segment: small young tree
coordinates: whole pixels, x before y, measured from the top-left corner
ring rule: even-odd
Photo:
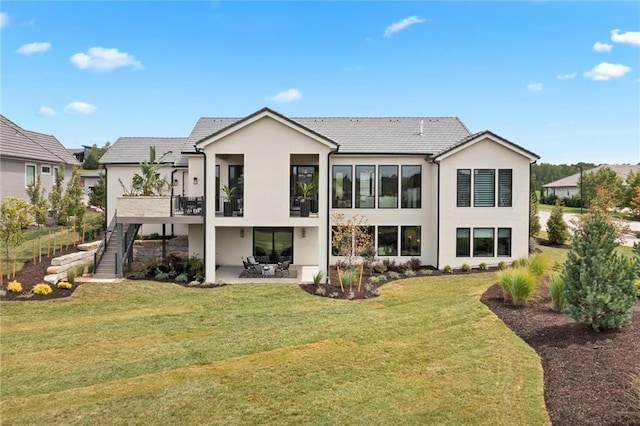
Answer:
[[[0,205],[0,246],[2,247],[7,266],[7,278],[10,278],[10,259],[11,249],[22,243],[24,239],[23,229],[27,227],[29,223],[33,220],[31,212],[31,206],[26,200],[15,197],[4,197]]]
[[[63,225],[66,224],[66,218],[63,200],[64,195],[63,188],[65,169],[64,164],[60,164],[58,173],[54,181],[51,193],[49,195],[49,203],[52,217],[55,223],[59,225]]]
[[[538,235],[541,229],[540,221],[538,211],[538,198],[536,193],[532,188],[530,191],[529,221],[529,251],[532,251],[534,248],[534,237]]]
[[[98,180],[91,193],[89,197],[89,204],[93,206],[98,207],[104,210],[106,206],[106,184],[103,173],[100,173]]]
[[[640,185],[634,188],[635,192],[635,194],[631,200],[630,202],[630,206],[635,217],[640,217]]]
[[[74,217],[76,226],[80,227],[85,214],[85,209],[86,209],[83,198],[83,190],[80,181],[80,171],[78,168],[74,168],[72,175],[67,187],[63,200],[66,217]]]
[[[41,175],[38,174],[35,185],[30,185],[27,189],[27,193],[31,202],[33,215],[38,227],[46,225],[48,217],[48,207],[49,205],[44,193],[44,189],[41,183]]]
[[[564,285],[563,293],[565,304],[563,312],[576,322],[588,324],[596,331],[603,329],[618,329],[629,323],[636,298],[634,283],[638,273],[638,261],[637,257],[640,253],[640,245],[635,247],[636,257],[631,261],[616,251],[615,230],[603,212],[594,208],[576,230],[573,239],[573,247],[568,254],[562,274]]]
[[[560,200],[556,200],[555,206],[553,208],[549,219],[547,223],[548,239],[550,243],[559,245],[564,244],[568,237],[568,228],[563,218],[563,202]]]
[[[594,171],[592,171],[585,173],[579,182],[579,186],[582,190],[583,200],[587,206],[590,206],[591,201],[597,196],[597,189],[602,188],[610,194],[614,200],[614,206],[621,206],[624,198],[623,181],[621,177],[613,170],[606,166]]]
[[[343,257],[346,264],[345,274],[349,279],[346,280],[351,290],[355,275],[354,266],[358,257],[368,255],[373,246],[373,235],[369,232],[368,221],[364,216],[357,214],[345,221],[344,214],[336,213],[331,216],[334,225],[332,229],[332,244],[334,253],[339,256]]]

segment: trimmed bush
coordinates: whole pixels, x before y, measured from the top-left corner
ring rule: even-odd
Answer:
[[[15,280],[12,281],[7,284],[7,291],[18,293],[22,292],[23,290],[21,283]]]
[[[568,239],[569,235],[568,228],[563,218],[563,203],[561,200],[557,200],[553,208],[549,219],[547,223],[548,235],[548,239],[551,244],[559,245],[563,244]]]
[[[382,281],[387,281],[387,279],[388,279],[386,275],[382,274],[376,277],[379,279],[377,280]]]
[[[554,274],[556,275],[551,276],[549,282],[549,287],[551,299],[551,307],[554,311],[561,312],[564,307],[564,298],[563,294],[564,288],[564,281],[560,275]]]
[[[59,281],[56,286],[59,288],[64,289],[70,289],[72,288],[72,284],[70,282],[66,281]]]
[[[412,269],[408,269],[404,271],[404,275],[407,277],[414,277],[415,275],[414,269],[413,271]]]
[[[449,265],[445,265],[443,269],[443,272],[448,274],[452,274],[453,272],[453,270],[451,266]]]
[[[420,269],[421,265],[421,260],[418,258],[411,258],[407,263],[407,267],[415,271]]]
[[[433,270],[429,269],[423,269],[419,272],[423,275],[427,276],[431,276],[433,274]]]
[[[186,273],[181,273],[175,277],[175,282],[180,283],[185,283],[188,281],[188,277]]]
[[[395,271],[392,271],[388,273],[389,278],[392,279],[398,279],[400,278],[400,274],[399,273]]]
[[[380,281],[380,276],[373,276],[369,278],[369,282],[373,284],[379,283],[381,280]]]
[[[529,262],[527,257],[521,257],[519,258],[514,260],[512,264],[513,267],[516,268],[521,267],[527,267]]]
[[[50,285],[46,283],[42,283],[35,285],[32,290],[33,293],[37,295],[48,295],[52,293],[53,291]]]
[[[537,254],[532,256],[529,260],[528,267],[531,272],[538,277],[542,276],[546,273],[549,268],[550,264],[550,260],[544,255]]]
[[[533,297],[537,288],[537,281],[531,272],[526,268],[516,268],[499,272],[499,279],[505,301],[509,301],[515,305],[522,305],[524,304]]]
[[[158,268],[155,272],[155,279],[157,280],[161,280],[168,279],[170,276],[170,274],[166,272],[164,272]]]
[[[471,269],[470,265],[466,263],[463,263],[460,268],[462,272],[469,272]]]
[[[479,265],[479,270],[483,271],[487,270],[488,267],[486,262],[481,262]]]
[[[501,269],[501,271],[506,269],[507,267],[506,262],[504,261],[500,261],[497,266],[500,271]]]

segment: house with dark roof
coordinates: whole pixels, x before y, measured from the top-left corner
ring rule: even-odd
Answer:
[[[82,164],[53,136],[24,129],[0,114],[0,197],[13,196],[29,200],[26,190],[29,185],[35,184],[37,176],[41,176],[41,182],[46,194],[50,194],[56,176],[61,170],[60,166],[64,165],[66,179],[70,178],[73,168]]]
[[[341,258],[332,250],[333,215],[339,213],[348,218],[359,213],[366,218],[377,257],[403,262],[416,257],[423,264],[437,268],[509,262],[528,253],[530,165],[539,158],[536,154],[488,130],[472,134],[457,117],[287,117],[267,107],[245,117],[229,118],[200,118],[187,138],[120,138],[100,160],[106,171],[108,220],[113,223],[115,236],[139,226],[158,226],[189,237],[189,255],[198,255],[205,263],[207,281],[216,282],[216,267],[241,264],[241,259],[251,255],[265,263],[286,261],[324,273]],[[162,173],[173,186],[166,200],[148,200],[138,211],[126,205],[119,181],[127,182],[138,169],[138,162],[147,159],[150,145],[155,145],[157,153],[172,152]],[[127,255],[126,244],[119,244],[115,274],[121,276]],[[234,187],[230,200],[223,191]]]
[[[577,173],[546,184],[542,186],[543,190],[545,196],[554,195],[560,198],[565,198],[580,197],[580,188],[579,186],[581,173]],[[640,165],[622,164],[612,164],[606,165],[605,164],[583,171],[583,174],[595,172],[604,167],[608,167],[617,173],[625,183],[630,172],[637,173],[640,169]]]

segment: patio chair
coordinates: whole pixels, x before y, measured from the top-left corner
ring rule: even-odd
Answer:
[[[277,268],[280,271],[288,271],[291,262],[287,260],[288,261],[280,262],[278,263]]]
[[[247,262],[249,265],[250,266],[256,268],[260,266],[260,265],[253,256],[248,256],[247,258]]]

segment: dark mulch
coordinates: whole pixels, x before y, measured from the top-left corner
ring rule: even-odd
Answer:
[[[536,300],[530,302],[524,307],[517,307],[503,302],[500,286],[496,284],[486,291],[481,299],[511,330],[537,351],[541,359],[544,372],[544,398],[553,425],[640,425],[639,413],[632,408],[640,404],[634,395],[634,380],[640,380],[640,303],[636,303],[631,324],[619,331],[594,332],[590,327],[574,323],[564,315],[551,310],[549,292],[545,285]]]
[[[35,265],[31,262],[27,263],[21,270],[16,272],[16,277],[9,280],[4,275],[2,289],[5,289],[9,281],[15,280],[21,283],[23,289],[23,293],[16,293],[12,292],[0,293],[0,300],[15,301],[46,300],[70,296],[75,290],[80,283],[76,284],[70,289],[61,289],[55,286],[51,285],[53,292],[48,295],[36,295],[31,293],[31,289],[36,285],[44,282],[47,268],[51,265],[51,259],[77,251],[76,247],[71,247],[67,250],[59,251],[49,256],[43,256],[41,261]]]

